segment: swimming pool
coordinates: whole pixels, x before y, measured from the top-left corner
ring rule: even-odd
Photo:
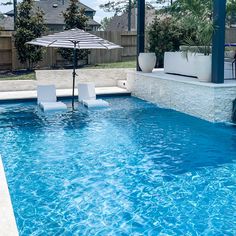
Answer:
[[[38,116],[33,103],[22,103],[1,105],[0,116],[1,127],[0,138],[0,152],[2,156],[8,182],[18,228],[20,235],[162,235],[236,235],[235,215],[236,209],[235,183],[236,163],[236,129],[232,126],[212,124],[171,110],[161,109],[154,105],[132,97],[121,97],[119,98],[105,98],[112,104],[110,109],[90,111],[80,107],[78,111],[55,116],[43,117]]]

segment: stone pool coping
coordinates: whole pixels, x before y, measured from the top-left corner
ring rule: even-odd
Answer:
[[[16,223],[13,209],[9,192],[6,178],[3,165],[1,155],[0,158],[0,235],[3,236],[19,236],[18,231]]]
[[[16,91],[0,92],[0,101],[8,100],[35,99],[37,98],[37,94],[36,90],[31,90],[29,91]],[[96,92],[97,95],[101,96],[118,95],[116,96],[123,95],[130,95],[131,93],[126,89],[114,86],[112,87],[99,87],[95,88]],[[57,97],[63,98],[64,97],[70,97],[72,94],[72,89],[56,89]],[[75,96],[79,95],[78,94],[77,87],[75,90]]]

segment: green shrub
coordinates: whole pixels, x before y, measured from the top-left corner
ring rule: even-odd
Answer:
[[[177,51],[179,50],[179,46],[183,44],[185,39],[188,38],[195,38],[196,36],[194,33],[194,29],[190,29],[183,26],[180,22],[175,19],[171,17],[156,17],[156,18],[152,25],[149,27],[148,32],[148,44],[149,44],[148,48],[150,52],[155,52],[157,57],[158,66],[163,68],[164,54],[165,52],[170,51]]]
[[[63,12],[64,19],[65,23],[65,30],[76,28],[80,29],[85,30],[87,24],[88,18],[85,14],[85,9],[83,8],[80,9],[78,4],[80,0],[69,0],[69,5],[65,12]],[[73,62],[73,49],[67,48],[59,48],[58,51],[61,56],[66,60],[70,62]],[[78,50],[76,51],[77,57],[77,64],[78,60],[83,60],[87,58],[88,54],[88,50]]]
[[[26,65],[29,70],[33,69],[38,62],[42,59],[42,48],[38,46],[29,45],[25,44],[25,43],[34,39],[42,36],[46,29],[44,22],[44,17],[43,19],[44,14],[39,8],[34,12],[32,11],[34,2],[31,0],[23,0],[18,7],[18,14],[16,23],[15,44],[16,50],[17,48],[18,58],[21,63]]]

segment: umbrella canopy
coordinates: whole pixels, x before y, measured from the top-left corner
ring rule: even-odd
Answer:
[[[73,80],[72,101],[72,109],[74,109],[74,97],[75,81],[76,71],[75,73],[76,65],[76,50],[79,49],[114,49],[123,48],[120,46],[115,44],[104,39],[79,29],[75,29],[67,30],[62,32],[56,33],[38,38],[26,43],[28,44],[47,47],[64,48],[72,48],[74,49],[73,70]]]
[[[38,38],[26,43],[29,44],[47,47],[66,48],[87,49],[113,49],[122,48],[122,47],[106,40],[97,36],[84,31],[85,30],[75,29],[70,29],[72,30],[68,30],[61,32]]]

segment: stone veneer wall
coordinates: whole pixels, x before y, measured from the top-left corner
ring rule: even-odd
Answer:
[[[94,82],[96,87],[108,87],[117,86],[117,81],[120,80],[126,80],[127,74],[127,72],[132,71],[134,71],[134,69],[122,69],[116,68],[118,69],[80,69],[76,70],[77,75],[76,80],[76,84],[79,82]],[[67,88],[71,88],[72,84],[72,70],[37,70],[36,73],[37,83],[40,84],[55,84],[58,89],[63,88],[63,89]]]
[[[232,102],[236,97],[236,81],[233,85],[225,84],[220,85],[209,83],[196,82],[196,78],[189,81],[186,78],[177,76],[162,74],[159,75],[154,73],[148,74],[140,72],[132,72],[128,74],[128,89],[133,93],[131,94],[140,98],[154,103],[161,107],[173,109],[211,122],[230,122],[232,113]],[[173,78],[179,78],[177,80]]]
[[[8,80],[0,81],[0,92],[17,91],[29,91],[36,90],[38,84],[43,85],[54,84],[57,89],[68,89],[72,87],[72,70],[36,70],[36,80]],[[117,80],[126,80],[127,72],[135,70],[133,69],[123,69],[116,68],[112,69],[85,69],[75,70],[78,75],[76,78],[76,85],[79,81],[82,82],[94,82],[97,87],[110,87],[117,86]]]

